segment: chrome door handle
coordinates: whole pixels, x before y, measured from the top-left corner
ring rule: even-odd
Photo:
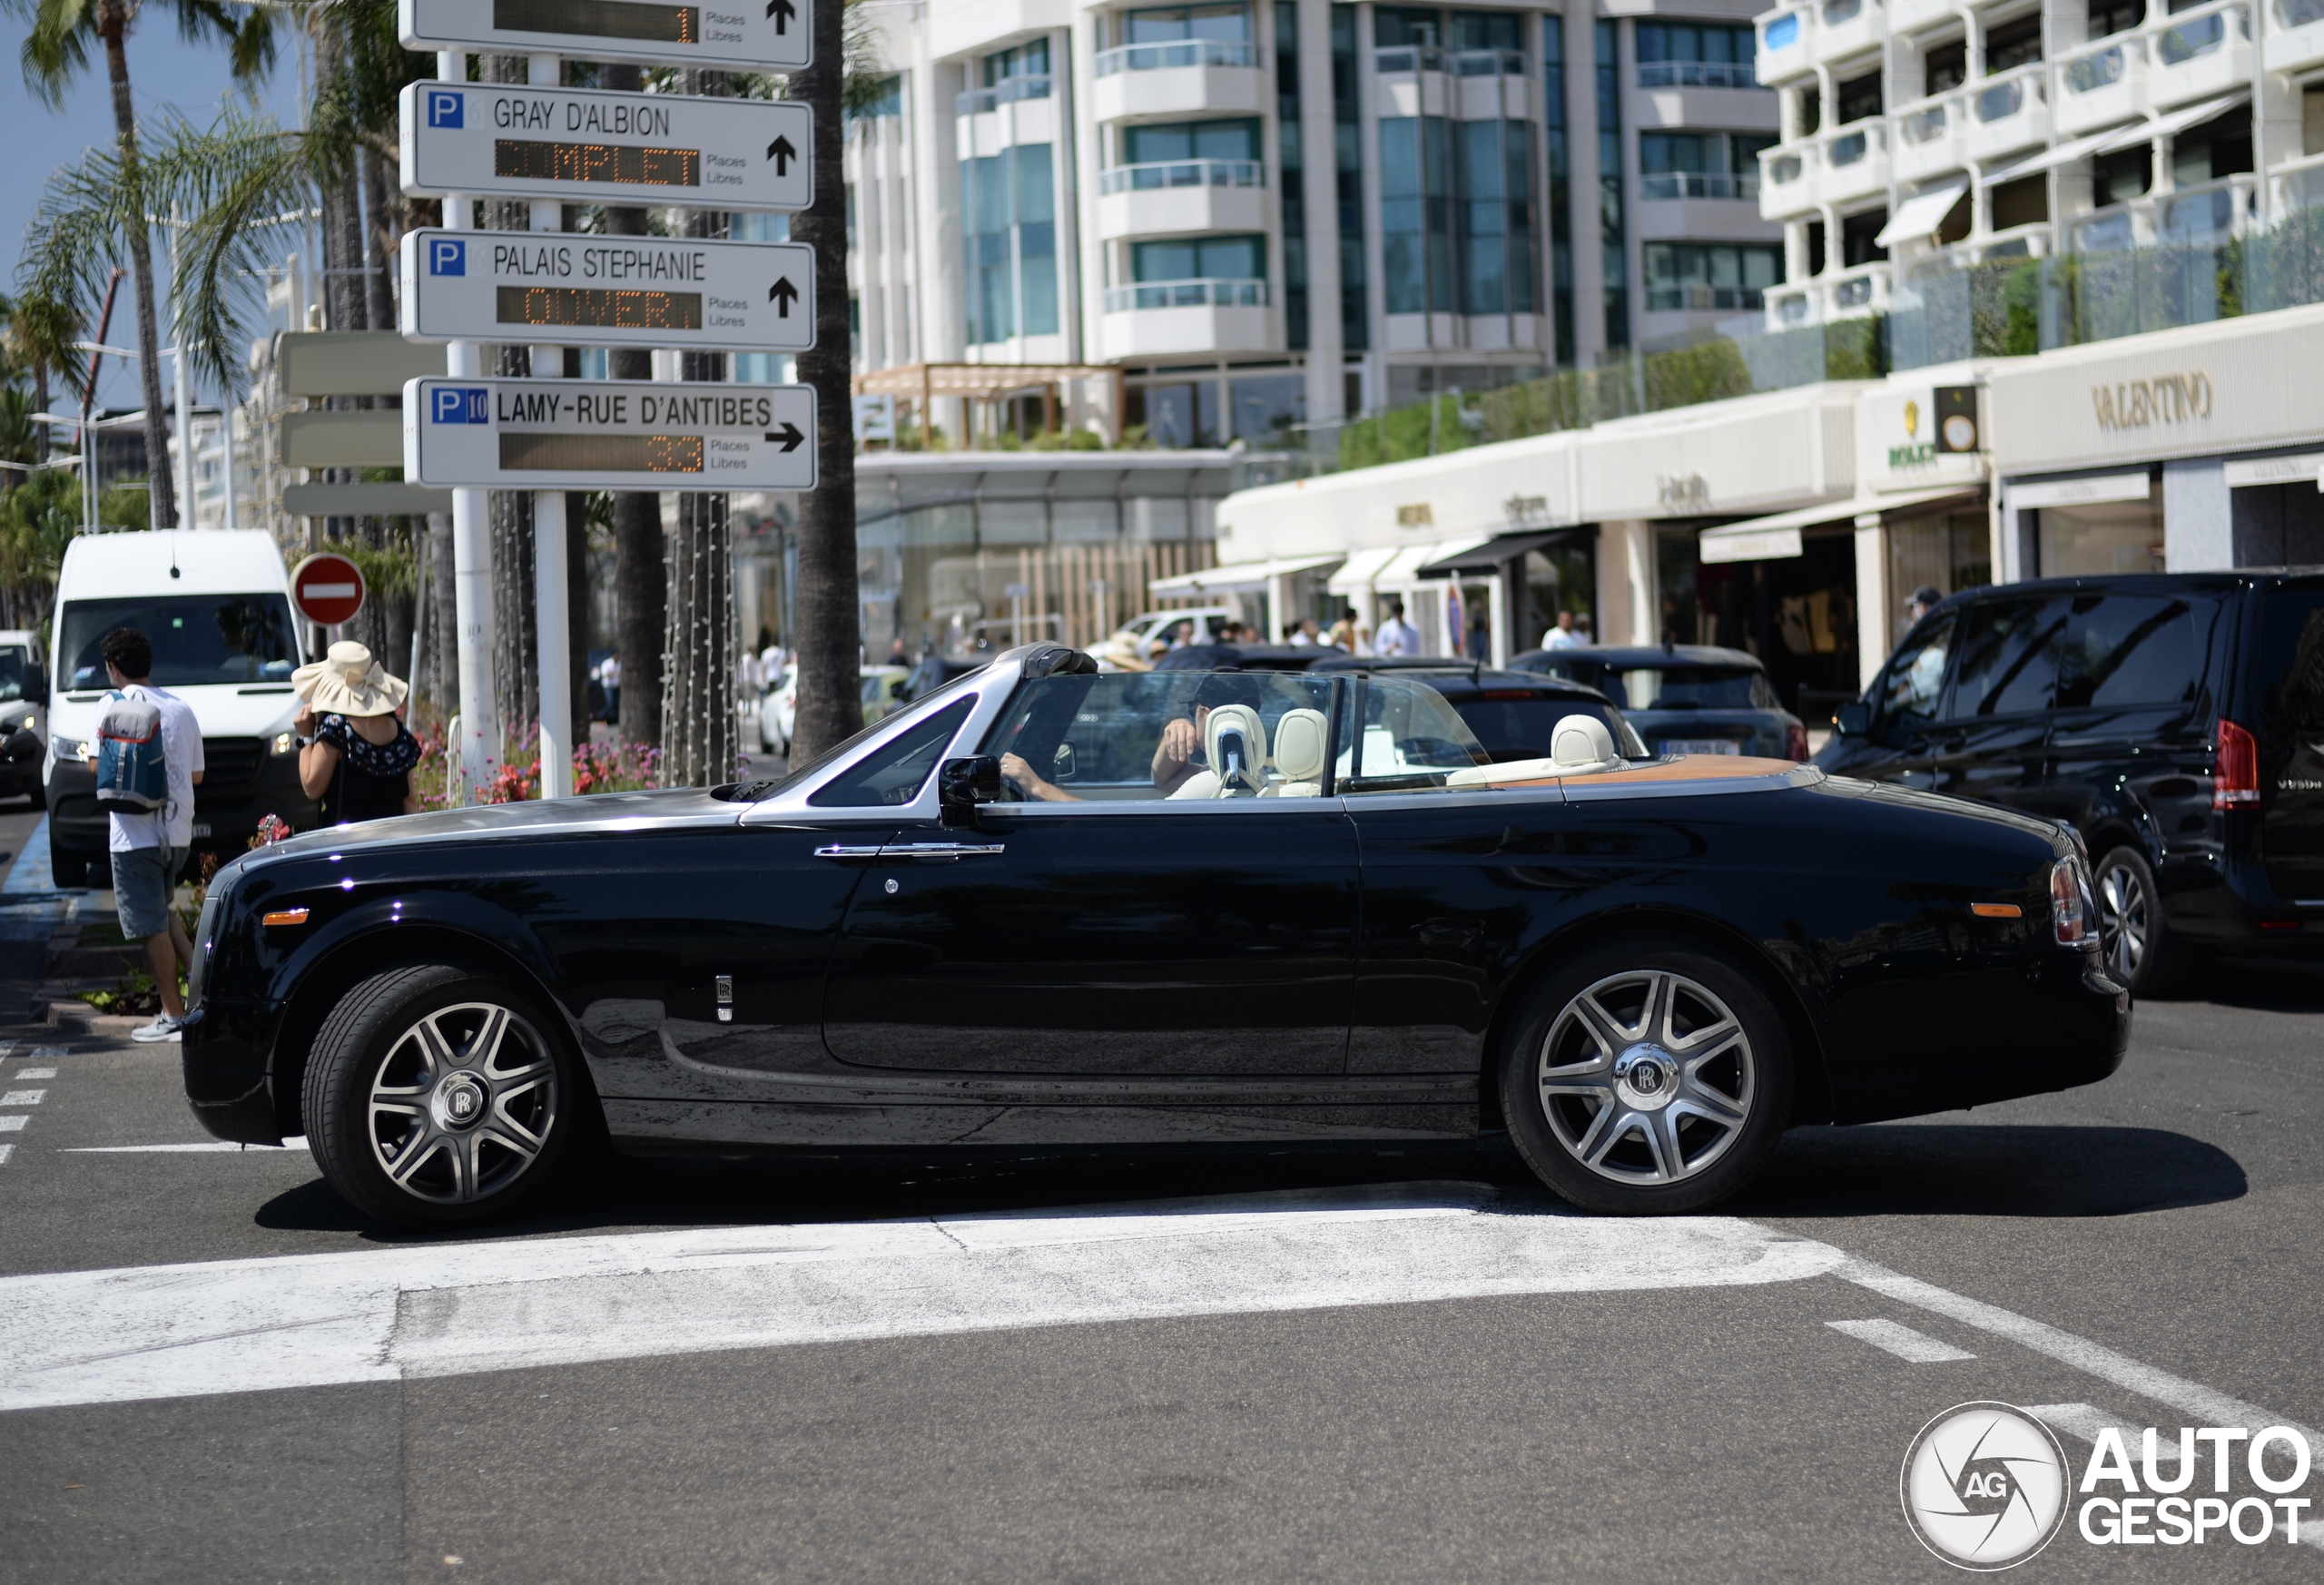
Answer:
[[[881,854],[881,844],[852,844],[833,843],[812,850],[815,857],[832,861],[874,860]]]
[[[960,842],[919,842],[890,845],[881,850],[881,856],[920,861],[955,861],[965,858],[1000,855],[1005,852],[1005,843],[982,844]]]

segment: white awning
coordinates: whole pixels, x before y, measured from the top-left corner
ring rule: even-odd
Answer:
[[[1344,595],[1359,593],[1372,585],[1380,572],[1401,554],[1405,546],[1374,546],[1350,551],[1343,565],[1328,580],[1327,588],[1332,593]]]
[[[1987,174],[1988,183],[2042,172],[2099,152],[2114,137],[2121,129],[2110,129],[2104,132],[2087,135],[2035,153],[2015,162],[1997,167]]]
[[[1842,522],[1855,525],[1931,503],[1980,493],[1982,486],[1955,486],[1875,496],[1859,496],[1702,531],[1699,544],[1699,560],[1709,564],[1785,558],[1802,555],[1801,529]]]
[[[1920,192],[1903,202],[1874,241],[1878,247],[1892,248],[1904,241],[1916,240],[1934,233],[1967,189],[1967,182],[1955,182],[1935,189]]]
[[[1490,537],[1473,535],[1403,547],[1372,577],[1373,586],[1382,588],[1413,587],[1424,582],[1434,584],[1447,581],[1443,578],[1423,579],[1419,569],[1443,556],[1459,554],[1484,543]]]
[[[1346,553],[1335,552],[1223,565],[1210,568],[1153,580],[1147,586],[1152,595],[1199,595],[1232,592],[1265,592],[1274,578],[1341,563]]]
[[[2145,123],[2122,128],[2107,136],[2097,152],[2109,153],[2135,146],[2157,137],[2172,134],[2213,118],[2244,101],[2249,96],[2245,91],[2239,91],[2183,108]]]

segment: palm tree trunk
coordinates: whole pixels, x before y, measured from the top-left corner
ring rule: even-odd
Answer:
[[[843,163],[844,7],[837,3],[812,7],[813,66],[791,77],[789,94],[814,110],[814,205],[792,220],[791,236],[816,250],[817,346],[797,357],[799,377],[817,393],[819,485],[801,495],[794,644],[799,669],[793,761],[819,753],[861,730],[858,578],[850,377],[852,364]]]
[[[619,732],[629,743],[659,745],[662,737],[663,645],[669,581],[659,495],[649,492],[619,492],[614,496],[613,513],[615,552],[616,650],[620,664]],[[616,379],[651,379],[652,352],[644,349],[617,349],[610,354],[610,375]],[[605,210],[605,229],[609,235],[643,237],[648,233],[645,209],[616,206]],[[608,64],[603,68],[601,81],[607,90],[635,92],[643,87],[642,70],[634,64]]]
[[[364,282],[369,329],[382,330],[397,329],[391,275],[396,241],[403,228],[399,222],[399,207],[390,190],[379,153],[366,143],[359,150],[359,169],[369,212]]]
[[[152,524],[156,528],[176,527],[178,513],[169,453],[169,408],[161,376],[161,347],[149,232],[142,212],[144,202],[141,193],[128,232],[139,342],[141,396],[145,414],[144,438],[152,505]],[[105,48],[123,177],[133,192],[139,191],[141,172],[133,106],[124,46],[127,13],[118,0],[112,0],[101,9],[99,26]]]

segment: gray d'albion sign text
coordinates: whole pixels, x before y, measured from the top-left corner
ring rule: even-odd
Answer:
[[[496,54],[561,53],[592,60],[654,62],[748,71],[796,69],[811,64],[811,0],[709,0],[705,3],[662,4],[634,0],[399,0],[399,42],[411,50],[467,49]]]
[[[549,490],[606,488],[641,490],[812,489],[817,482],[815,394],[811,387],[637,381],[427,379],[408,381],[403,393],[404,465],[407,480],[428,487]]]
[[[636,346],[794,352],[814,346],[813,250],[806,245],[507,231],[455,231],[428,229],[407,232],[401,241],[400,330],[419,340],[545,341],[561,345]]]
[[[400,184],[408,194],[471,193],[729,210],[797,211],[812,205],[812,111],[798,103],[420,81],[405,86],[400,98]]]

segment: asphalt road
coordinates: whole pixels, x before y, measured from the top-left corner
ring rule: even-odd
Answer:
[[[618,1162],[574,1184],[550,1217],[451,1250],[368,1226],[327,1191],[303,1151],[129,1148],[202,1143],[178,1094],[175,1048],[70,1039],[21,1022],[38,946],[0,940],[0,1116],[25,1117],[0,1173],[0,1579],[34,1580],[1940,1580],[1958,1577],[1916,1542],[1899,1513],[1898,1464],[1925,1422],[1971,1399],[2049,1406],[2077,1474],[2091,1448],[2071,1425],[2324,1424],[2321,975],[2245,968],[2215,974],[2206,1000],[2142,1006],[2126,1068],[2102,1087],[1915,1123],[1796,1132],[1749,1197],[1684,1226],[1573,1217],[1537,1191],[1507,1149],[1140,1157],[1047,1157],[768,1166]],[[2314,1579],[2324,1551],[2304,1543],[2096,1547],[2069,1525],[2019,1579]],[[30,820],[0,813],[0,848],[24,842]]]

